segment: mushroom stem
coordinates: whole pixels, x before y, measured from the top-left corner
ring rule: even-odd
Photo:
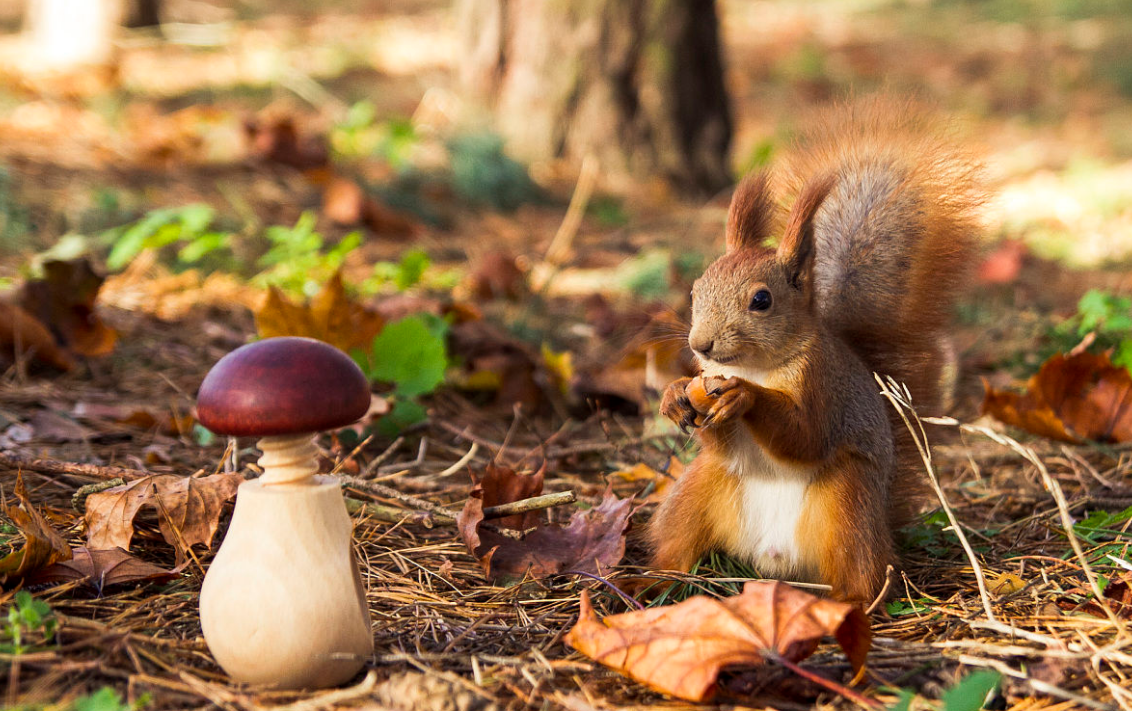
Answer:
[[[313,435],[305,433],[296,435],[270,436],[260,439],[257,444],[262,453],[258,463],[264,472],[258,480],[267,486],[286,484],[314,484],[314,476],[318,471],[317,457],[318,449]]]

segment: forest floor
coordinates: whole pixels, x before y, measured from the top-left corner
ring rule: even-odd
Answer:
[[[4,708],[200,708],[595,709],[685,706],[589,659],[564,644],[586,589],[601,615],[627,611],[616,580],[640,573],[646,556],[639,535],[666,480],[694,455],[694,443],[657,415],[656,389],[686,368],[678,349],[689,279],[720,250],[728,195],[692,202],[647,179],[615,192],[598,176],[581,222],[571,227],[569,205],[580,181],[577,165],[511,163],[480,133],[459,137],[454,71],[460,52],[447,2],[342,2],[331,9],[296,1],[222,11],[203,3],[171,2],[185,17],[166,42],[136,31],[123,46],[114,75],[61,80],[0,78],[0,299],[15,304],[37,280],[54,290],[43,320],[79,357],[57,368],[18,358],[0,376],[0,553],[22,548],[15,483],[72,550],[88,545],[90,526],[76,490],[108,479],[255,471],[252,441],[233,449],[191,419],[197,387],[217,359],[255,337],[285,330],[351,344],[356,331],[418,312],[449,318],[445,384],[418,397],[403,396],[404,382],[377,386],[384,402],[407,403],[400,435],[373,419],[320,440],[335,471],[396,488],[400,499],[348,485],[347,496],[378,507],[354,511],[354,532],[374,627],[375,653],[364,673],[342,690],[270,693],[233,684],[212,659],[201,635],[196,600],[213,551],[167,544],[153,509],[133,520],[132,556],[174,574],[22,582],[55,621],[53,637],[35,616],[0,619]],[[962,367],[952,421],[927,426],[943,494],[971,545],[967,551],[939,509],[908,532],[889,600],[875,606],[867,675],[852,688],[888,709],[905,688],[920,696],[911,708],[971,708],[949,692],[976,668],[1001,675],[994,709],[1132,709],[1132,553],[1132,461],[1127,444],[1067,444],[1009,429],[980,412],[985,387],[1016,386],[1058,351],[1130,343],[1132,323],[1121,325],[1132,283],[1132,25],[1120,1],[1089,11],[1067,1],[1041,16],[1024,3],[846,4],[765,3],[721,2],[727,77],[736,120],[735,173],[774,161],[807,111],[850,90],[919,91],[958,118],[961,134],[986,152],[991,196],[983,212],[985,244],[976,286],[961,298],[956,343]],[[638,497],[621,567],[596,577],[569,572],[492,584],[453,526],[421,515],[409,496],[458,510],[489,463],[525,472],[545,466],[544,491],[574,490],[581,505],[550,510],[551,521],[600,504],[608,485],[618,497]],[[729,707],[852,708],[862,704],[771,663],[724,674],[716,703]],[[339,270],[348,289],[335,304],[358,318],[346,327],[265,302],[268,285],[299,304]],[[738,592],[735,564],[714,558],[686,579],[686,590],[722,595]],[[805,669],[848,686],[853,674],[843,654],[830,643],[803,663]],[[105,282],[80,270],[52,278],[46,263],[92,257]],[[553,265],[545,258],[556,233],[571,240],[571,260]],[[0,592],[0,607],[16,611],[19,577],[10,575]],[[101,323],[65,320],[93,303]],[[13,456],[59,462],[55,467],[12,465]],[[427,420],[412,423],[416,403],[427,409]],[[217,512],[221,539],[231,507]],[[988,581],[981,591],[972,556]]]

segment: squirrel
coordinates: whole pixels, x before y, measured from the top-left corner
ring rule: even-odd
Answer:
[[[776,249],[763,246],[779,219],[768,173],[750,175],[738,185],[729,208],[724,254],[693,285],[689,344],[701,369],[700,376],[673,381],[662,395],[661,414],[696,435],[700,452],[659,506],[649,526],[654,568],[687,571],[709,550],[717,549],[753,564],[762,575],[826,584],[833,598],[865,605],[883,591],[889,565],[896,564],[895,531],[913,520],[927,490],[915,446],[903,422],[881,395],[873,372],[905,384],[919,413],[937,414],[949,392],[947,374],[954,366],[948,331],[950,312],[975,254],[979,164],[950,141],[949,133],[930,111],[911,102],[882,97],[845,104],[829,112],[803,137],[789,170],[793,203]]]

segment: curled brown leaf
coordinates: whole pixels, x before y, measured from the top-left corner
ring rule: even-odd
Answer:
[[[89,548],[97,550],[120,548],[128,551],[134,532],[134,520],[143,508],[152,508],[156,512],[159,528],[165,541],[174,547],[178,567],[187,561],[189,548],[198,544],[209,546],[218,527],[223,505],[234,497],[243,478],[237,474],[216,474],[198,478],[169,475],[153,475],[91,495],[86,502],[87,543]]]
[[[587,592],[583,591],[579,621],[566,637],[566,642],[583,654],[665,694],[696,702],[708,701],[715,692],[719,674],[726,667],[757,666],[776,656],[795,663],[813,653],[824,636],[833,636],[845,652],[855,672],[863,666],[872,638],[867,618],[858,607],[816,597],[780,582],[748,582],[741,594],[722,600],[699,595],[677,604],[599,618],[592,609]]]
[[[0,560],[0,581],[22,578],[42,568],[71,557],[71,550],[63,538],[31,503],[28,497],[21,477],[17,477],[14,491],[18,504],[5,506],[5,513],[24,537],[23,546],[13,551]]]
[[[1051,357],[1029,381],[1027,391],[1021,394],[994,389],[987,385],[982,411],[1005,423],[1044,437],[1076,443],[1086,440],[1118,443],[1132,440],[1132,376],[1126,368],[1112,364],[1108,356],[1082,352],[1066,356],[1059,354]]]

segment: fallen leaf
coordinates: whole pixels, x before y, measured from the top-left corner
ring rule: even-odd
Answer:
[[[1086,440],[1117,443],[1132,440],[1132,376],[1126,368],[1112,364],[1108,356],[1082,352],[1067,356],[1058,354],[1046,361],[1037,374],[1030,379],[1026,392],[1021,394],[994,389],[987,385],[982,411],[1005,423],[1044,437],[1076,443]]]
[[[23,546],[0,559],[0,581],[6,582],[12,579],[20,579],[37,570],[71,557],[71,550],[63,538],[51,525],[43,515],[33,507],[29,499],[21,476],[17,475],[14,491],[18,504],[5,506],[5,513],[24,537]]]
[[[998,573],[989,570],[987,573],[989,589],[994,595],[1007,595],[1015,593],[1023,589],[1026,584],[1024,580],[1016,574],[1010,572]]]
[[[515,257],[507,252],[494,251],[485,254],[478,259],[465,281],[467,291],[473,298],[483,301],[495,299],[517,300],[527,291],[526,278]]]
[[[386,206],[370,195],[354,180],[340,176],[332,176],[324,187],[322,206],[322,213],[333,222],[343,226],[364,225],[376,234],[394,237],[416,237],[423,231],[421,225],[412,219]]]
[[[180,574],[175,570],[168,570],[136,558],[120,548],[109,550],[92,550],[85,547],[78,547],[73,550],[73,557],[69,560],[56,563],[38,571],[28,578],[29,584],[85,581],[100,593],[108,586],[137,582],[166,581],[177,578]]]
[[[533,414],[549,403],[548,395],[556,391],[540,355],[526,344],[508,335],[498,327],[483,320],[475,320],[453,325],[449,333],[450,353],[464,361],[455,383],[470,389],[483,389],[484,383],[495,388],[495,405],[509,409],[516,403],[522,403],[525,412]]]
[[[188,559],[188,549],[197,544],[210,545],[218,526],[223,505],[234,497],[243,478],[237,474],[216,474],[199,478],[164,475],[153,475],[91,495],[86,502],[87,545],[93,550],[106,550],[118,547],[128,551],[134,532],[133,521],[142,509],[148,507],[155,510],[163,539],[175,548],[177,565],[181,565]]]
[[[49,328],[58,345],[80,355],[91,357],[103,356],[112,352],[117,340],[117,333],[103,323],[93,309],[104,278],[95,272],[87,257],[69,261],[48,261],[43,264],[44,279],[26,281],[19,296],[19,306]]]
[[[12,304],[0,303],[0,363],[9,355],[20,357],[29,357],[39,362],[63,371],[71,370],[75,364],[73,357],[57,345],[54,337],[44,324],[21,308]]]
[[[977,272],[977,279],[981,284],[992,285],[1000,285],[1011,284],[1017,281],[1022,269],[1024,259],[1029,251],[1025,243],[1018,240],[1006,240],[987,256],[979,266]]]
[[[71,414],[78,418],[86,420],[109,420],[117,424],[147,431],[155,430],[171,436],[179,436],[190,432],[195,421],[190,414],[177,414],[171,411],[157,410],[134,404],[79,402],[74,407]]]
[[[325,139],[321,137],[301,137],[293,119],[287,115],[263,120],[252,119],[245,122],[245,133],[251,153],[262,160],[287,166],[302,171],[313,171],[325,168],[329,162],[329,154]]]
[[[845,652],[855,672],[863,666],[871,641],[869,623],[863,612],[855,606],[820,598],[777,581],[746,583],[742,594],[721,600],[699,595],[677,604],[598,618],[591,606],[587,590],[582,593],[580,619],[564,640],[579,652],[662,693],[698,703],[712,699],[718,678],[724,667],[757,666],[777,656],[796,663],[813,653],[824,636],[833,636]]]
[[[566,526],[545,523],[517,540],[479,526],[483,518],[484,494],[482,487],[476,485],[457,519],[458,529],[468,549],[478,560],[487,578],[498,584],[528,576],[541,577],[567,571],[576,571],[599,574],[618,564],[624,555],[625,535],[631,512],[631,499],[619,500],[608,490],[600,506],[588,510],[575,512]]]
[[[79,442],[94,439],[97,434],[94,430],[79,423],[61,414],[47,410],[37,410],[32,415],[28,423],[32,430],[37,441],[48,442]]]
[[[473,473],[474,482],[482,489],[482,506],[488,508],[542,495],[546,463],[536,472],[529,474],[519,473],[508,467],[489,463],[480,475]],[[545,511],[530,511],[494,520],[495,525],[521,531],[535,527],[541,518],[545,521]]]
[[[612,476],[616,476],[628,482],[642,481],[647,482],[656,482],[653,491],[645,501],[649,502],[661,500],[670,484],[681,477],[684,470],[684,465],[677,457],[671,456],[663,473],[644,463],[639,463],[627,469],[613,472]]]
[[[282,336],[300,336],[318,339],[347,352],[357,348],[368,352],[376,335],[380,332],[384,324],[384,319],[352,299],[346,294],[340,274],[335,274],[307,304],[301,305],[292,302],[273,286],[269,291],[265,303],[254,313],[258,334],[263,338]]]

